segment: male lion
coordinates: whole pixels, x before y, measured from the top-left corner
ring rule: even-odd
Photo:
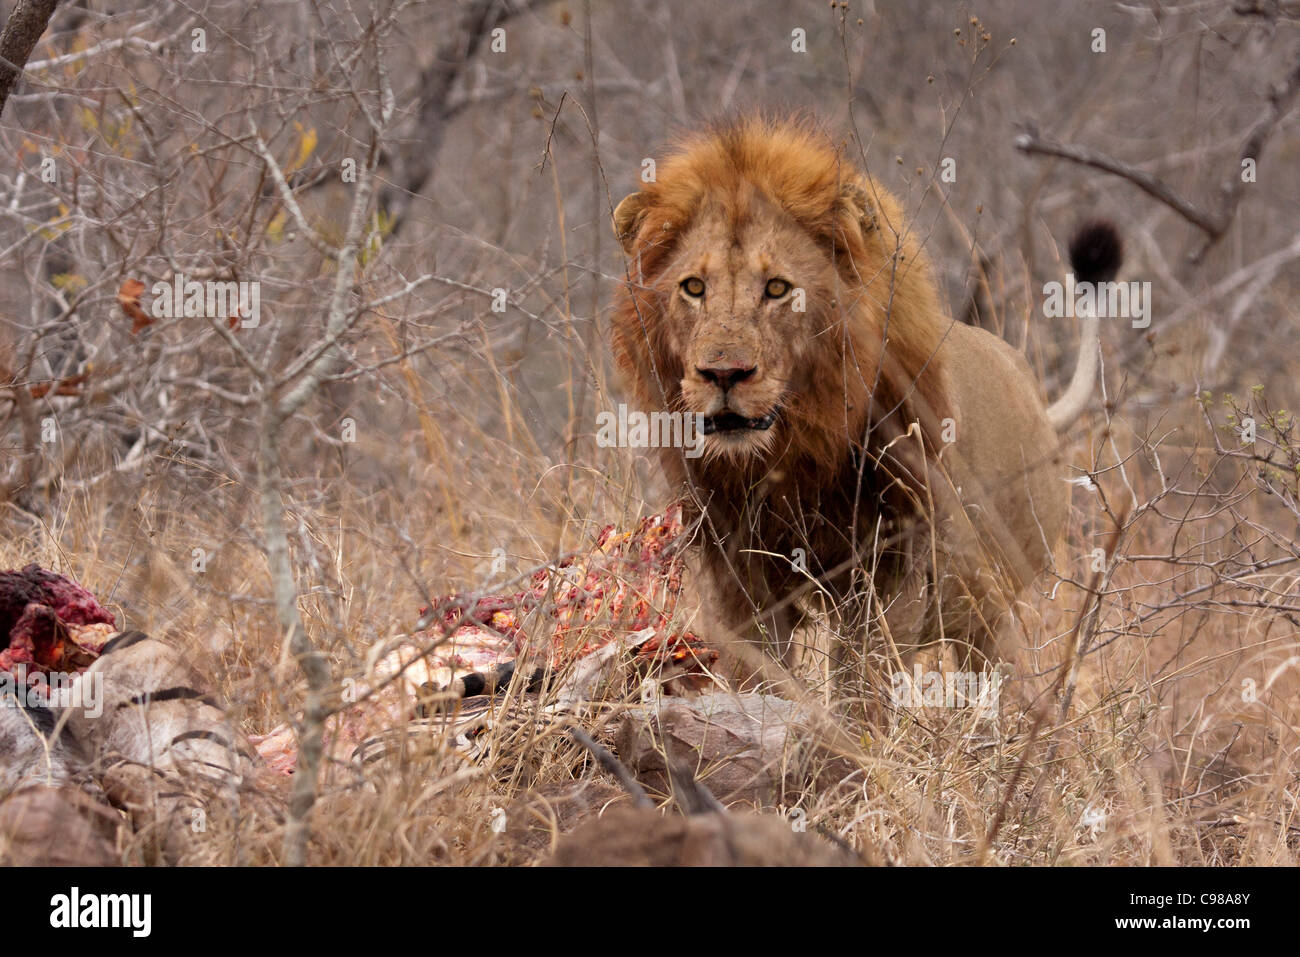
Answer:
[[[720,612],[733,632],[766,641],[790,664],[790,639],[802,601],[814,590],[827,597],[843,623],[860,629],[879,608],[894,645],[909,650],[937,638],[954,639],[986,657],[996,656],[995,633],[1017,591],[1043,571],[1066,522],[1068,490],[1056,432],[1082,412],[1092,392],[1096,360],[1096,319],[1085,322],[1079,367],[1064,399],[1047,409],[1023,356],[990,332],[955,322],[944,313],[919,239],[897,200],[852,166],[826,136],[808,124],[750,118],[694,135],[658,165],[658,178],[617,205],[613,223],[630,265],[613,320],[613,351],[645,409],[695,413],[703,425],[702,455],[665,448],[661,460],[669,478],[687,487],[703,521],[704,560],[719,593]],[[1119,241],[1111,226],[1097,225],[1072,246],[1081,280],[1110,279],[1118,265]]]

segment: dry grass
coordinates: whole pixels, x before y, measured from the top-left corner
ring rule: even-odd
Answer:
[[[769,814],[802,809],[810,826],[832,832],[876,859],[915,864],[1294,864],[1300,823],[1297,813],[1297,641],[1294,435],[1261,429],[1259,449],[1275,464],[1225,457],[1240,439],[1220,433],[1220,453],[1195,401],[1168,410],[1156,442],[1129,431],[1121,414],[1080,432],[1071,459],[1091,466],[1098,485],[1075,490],[1075,522],[1056,558],[1060,583],[1049,575],[1018,610],[1026,645],[992,722],[970,708],[889,711],[878,686],[866,708],[838,698],[809,654],[805,699],[823,715],[823,728],[808,735]],[[337,682],[362,673],[366,650],[381,637],[409,630],[425,597],[487,582],[493,548],[506,549],[510,574],[580,544],[604,521],[628,522],[663,501],[640,487],[631,453],[599,449],[620,467],[597,472],[595,459],[562,473],[552,461],[509,450],[482,434],[448,442],[474,452],[430,482],[431,449],[418,442],[359,448],[296,484],[290,511],[306,621],[316,644],[328,650]],[[13,507],[6,511],[0,567],[37,561],[77,576],[127,623],[187,644],[248,732],[263,732],[295,712],[303,689],[281,643],[245,487],[175,459],[142,476],[114,476],[61,498],[53,524]],[[313,816],[312,862],[378,864],[526,864],[543,860],[562,831],[624,797],[561,728],[516,731],[477,766],[468,764],[439,740],[357,774],[332,773]],[[269,863],[278,861],[285,794],[262,780],[233,817],[216,812],[195,861]],[[1092,548],[1114,538],[1112,516],[1126,515],[1126,529],[1102,576],[1091,571]],[[707,600],[689,590],[678,616],[708,633]],[[368,484],[350,475],[372,456],[382,459],[389,482]],[[1076,642],[1085,652],[1073,677],[1061,675]],[[1104,583],[1095,621],[1084,587]],[[824,622],[806,634],[810,647],[825,646]],[[870,647],[870,667],[885,676],[891,665]],[[195,547],[209,554],[202,574],[192,568]],[[1228,410],[1206,406],[1220,424]],[[1062,688],[1073,692],[1062,714]]]

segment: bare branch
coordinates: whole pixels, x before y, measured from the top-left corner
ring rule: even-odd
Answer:
[[[401,153],[396,183],[385,190],[380,200],[390,217],[394,234],[401,228],[412,200],[426,185],[433,173],[435,157],[442,144],[448,120],[454,109],[450,94],[457,80],[484,40],[494,29],[518,14],[541,4],[545,0],[474,0],[466,4],[453,34],[438,50],[429,66],[421,72],[418,85],[418,108],[416,124],[419,133]]]
[[[573,738],[589,751],[606,771],[614,775],[631,797],[637,807],[652,809],[654,805],[641,785],[629,769],[610,752],[582,729],[576,726],[569,729]]]
[[[18,0],[0,35],[0,115],[14,85],[21,74],[32,51],[47,27],[59,0]]]
[[[304,237],[319,252],[328,258],[338,260],[339,251],[330,246],[308,223],[288,184],[283,172],[256,130],[250,123],[250,129],[252,133],[256,150],[266,165],[285,205]]]
[[[1058,143],[1042,138],[1034,124],[1014,140],[1015,147],[1025,153],[1053,156],[1116,175],[1132,183],[1173,210],[1205,234],[1202,244],[1189,257],[1190,263],[1199,263],[1205,255],[1226,233],[1234,218],[1242,197],[1245,183],[1242,168],[1247,161],[1257,162],[1273,132],[1293,106],[1300,93],[1300,57],[1295,66],[1282,83],[1269,92],[1268,105],[1243,142],[1237,167],[1221,187],[1223,198],[1219,211],[1211,213],[1184,197],[1154,175],[1086,146]]]
[[[1015,139],[1014,146],[1023,152],[1057,157],[1107,172],[1127,180],[1172,209],[1188,221],[1210,235],[1220,234],[1223,228],[1216,217],[1180,195],[1152,174],[1085,146],[1058,143],[1041,138],[1036,129],[1032,127]]]

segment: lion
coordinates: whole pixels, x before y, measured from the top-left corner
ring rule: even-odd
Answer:
[[[946,315],[922,242],[899,203],[808,121],[746,118],[690,135],[657,166],[657,178],[618,203],[612,218],[629,266],[611,320],[613,353],[637,401],[648,410],[684,413],[698,423],[704,438],[697,454],[663,448],[660,459],[668,480],[687,489],[701,525],[704,567],[713,580],[724,627],[793,664],[792,636],[813,595],[822,595],[852,633],[874,620],[902,652],[945,638],[988,661],[999,659],[998,632],[1018,593],[1046,569],[1066,524],[1069,490],[1058,434],[1083,411],[1092,395],[1098,347],[1096,319],[1084,321],[1078,366],[1063,398],[1048,408],[1024,356],[995,335]],[[1111,225],[1093,225],[1076,242],[1079,278],[1110,278],[1118,264],[1118,239]]]

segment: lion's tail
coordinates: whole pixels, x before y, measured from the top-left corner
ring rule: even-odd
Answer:
[[[1063,431],[1075,421],[1087,406],[1093,395],[1099,360],[1099,343],[1100,321],[1094,309],[1081,316],[1079,352],[1074,373],[1066,390],[1046,411],[1054,430]],[[1069,258],[1076,282],[1100,283],[1112,280],[1119,270],[1123,256],[1123,244],[1114,223],[1099,220],[1087,223],[1078,229],[1070,243]]]

